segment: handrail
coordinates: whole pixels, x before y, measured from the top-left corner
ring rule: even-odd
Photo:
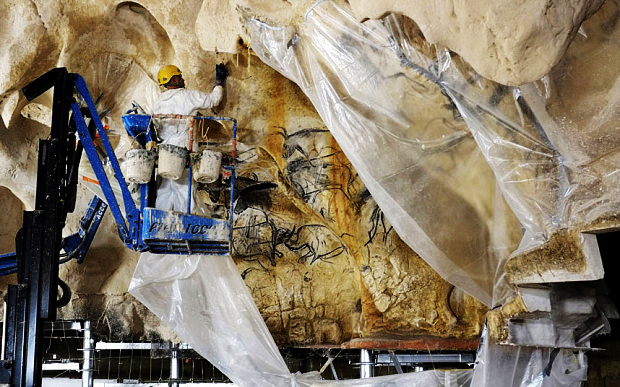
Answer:
[[[232,168],[231,181],[230,206],[230,212],[228,221],[230,224],[231,233],[230,240],[232,240],[233,206],[234,208],[234,187],[236,175],[237,129],[237,121],[235,118],[218,116],[200,116],[190,115],[168,114],[152,114],[150,118],[159,119],[186,119],[190,120],[190,128],[192,128],[194,120],[199,119],[203,120],[224,121],[229,121],[233,123],[231,141],[232,139],[232,150],[231,155],[232,159],[231,164]],[[191,164],[189,168],[188,189],[188,204],[187,213],[191,213],[191,197],[192,175]],[[190,131],[190,139],[189,148],[192,149],[193,131]]]

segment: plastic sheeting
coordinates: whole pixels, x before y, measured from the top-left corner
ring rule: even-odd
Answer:
[[[583,352],[561,349],[498,345],[488,340],[485,326],[474,370],[437,370],[353,380],[335,381],[321,380],[319,373],[295,374],[290,373],[246,286],[230,256],[172,255],[158,255],[142,253],[128,290],[198,352],[225,374],[238,386],[404,386],[491,386],[504,385],[527,387],[579,386],[587,377],[587,363]]]
[[[495,185],[481,186],[480,182],[493,181],[492,173],[464,122],[453,119],[458,113],[436,81],[440,70],[435,60],[421,54],[405,60],[412,65],[406,66],[397,53],[395,30],[375,21],[362,26],[349,14],[332,2],[322,2],[309,11],[305,22],[295,35],[285,29],[276,29],[257,21],[248,22],[252,33],[252,47],[262,60],[298,84],[309,98],[379,206],[401,238],[443,277],[487,304],[491,305],[499,256],[495,253],[505,246],[505,241],[494,241],[493,218],[482,214],[494,212]]]
[[[559,117],[552,117],[545,102],[550,90],[529,84],[516,89],[493,85],[469,71],[463,63],[454,63],[447,50],[420,50],[396,16],[360,24],[345,10],[330,2],[320,2],[307,13],[305,22],[295,33],[251,20],[252,48],[267,63],[298,84],[305,92],[399,235],[445,278],[490,306],[503,286],[500,266],[513,248],[509,216],[514,212],[525,232],[520,249],[541,244],[554,230],[592,222],[619,207],[616,199],[609,196],[618,176],[613,168],[591,169],[589,184],[579,180],[580,173],[608,150],[594,151],[584,145],[578,150],[560,136]],[[586,374],[585,358],[568,350],[497,346],[485,340],[479,352],[475,370],[453,372],[433,371],[362,380],[335,382],[318,380],[318,372],[291,376],[230,256],[163,256],[142,254],[129,291],[176,331],[178,335],[240,386],[380,385],[475,386],[511,385],[526,386],[553,386],[579,384]],[[610,115],[589,116],[606,132]],[[597,194],[585,195],[588,185],[602,183]],[[505,209],[503,199],[509,204],[511,211]]]
[[[614,97],[609,101],[601,99],[602,107],[570,120],[571,106],[554,93],[550,81],[567,96],[583,90],[558,87],[572,75],[559,72],[537,83],[514,87],[498,85],[479,76],[458,58],[452,58],[447,50],[427,45],[404,18],[391,15],[380,21],[358,22],[349,11],[330,1],[316,3],[306,14],[305,22],[295,30],[272,27],[254,19],[247,24],[252,36],[252,48],[263,61],[299,85],[311,101],[379,206],[402,239],[444,278],[488,305],[496,305],[507,289],[502,276],[502,266],[509,254],[518,248],[520,252],[542,245],[556,230],[572,227],[588,228],[605,216],[617,214],[620,208],[620,195],[616,194],[620,176],[610,160],[619,158],[610,145],[601,144],[600,138],[617,139],[612,119],[617,109],[617,65],[609,74],[610,85],[584,91],[594,96],[602,92]],[[525,231],[519,247],[514,241],[521,228]],[[614,65],[596,62],[597,69],[608,70]],[[515,227],[508,225],[511,215],[519,219]],[[506,200],[511,211],[503,210],[502,198]],[[501,197],[494,197],[495,184],[500,189]],[[588,131],[595,133],[596,139],[582,133]]]
[[[471,370],[443,371],[431,371],[346,381],[322,381],[318,372],[303,374],[291,374],[235,265],[230,256],[174,255],[160,255],[142,253],[128,291],[166,323],[195,350],[214,365],[238,386],[389,386],[416,385],[428,387],[438,386],[468,386],[471,378]]]
[[[499,385],[527,387],[561,387],[568,386],[579,387],[587,376],[587,365],[585,353],[568,349],[540,348],[533,347],[497,345],[487,338],[487,331],[485,327],[478,353],[471,384],[473,386],[495,386]]]
[[[140,258],[130,285],[129,291],[163,321],[167,323],[178,335],[231,379],[241,386],[253,380],[262,380],[264,385],[286,385],[292,378],[288,372],[282,372],[287,368],[249,293],[230,256],[172,255],[158,255],[143,253]]]

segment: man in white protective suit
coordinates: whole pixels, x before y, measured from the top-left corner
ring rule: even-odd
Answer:
[[[210,108],[219,104],[223,94],[223,85],[227,76],[227,71],[224,64],[217,64],[216,69],[216,85],[211,93],[207,93],[196,90],[185,89],[185,83],[181,71],[177,66],[169,65],[162,67],[157,74],[158,84],[164,88],[159,99],[155,103],[152,110],[153,114],[193,115],[200,109]],[[157,190],[156,208],[164,210],[187,211],[188,187],[188,175],[187,171],[177,180],[163,178]],[[162,119],[161,125],[158,131],[158,137],[162,140],[161,144],[168,144],[187,148],[189,141],[189,122],[185,119]]]

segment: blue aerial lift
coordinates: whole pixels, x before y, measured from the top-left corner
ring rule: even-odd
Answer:
[[[56,319],[56,309],[68,301],[68,288],[58,277],[58,265],[73,259],[82,263],[108,206],[113,216],[121,239],[127,247],[135,251],[162,254],[230,254],[232,235],[237,123],[235,119],[226,117],[205,117],[181,116],[191,121],[206,120],[231,125],[231,147],[229,161],[223,168],[228,178],[229,185],[214,189],[230,191],[225,217],[205,217],[191,213],[191,198],[186,212],[165,211],[153,207],[156,190],[154,172],[149,182],[139,185],[140,192],[139,205],[135,203],[109,139],[83,77],[62,68],[55,68],[42,75],[21,90],[27,99],[32,100],[49,89],[54,88],[50,139],[40,140],[35,211],[24,211],[24,223],[16,237],[16,252],[0,255],[0,275],[17,273],[18,285],[9,285],[4,329],[5,357],[0,363],[0,383],[15,386],[41,386],[43,350],[43,323]],[[74,211],[79,167],[82,151],[87,155],[104,197],[94,196],[81,220],[78,232],[62,239],[67,214]],[[126,114],[122,118],[127,131],[143,147],[156,138],[151,123],[157,117],[144,114]],[[104,162],[110,167],[120,188],[123,212],[104,167]],[[188,198],[192,197],[192,168],[189,164]],[[98,135],[104,151],[98,150],[94,140]],[[58,285],[63,289],[63,298],[58,300]],[[101,152],[106,159],[102,161]],[[80,141],[76,143],[76,134]]]
[[[116,179],[120,187],[126,215],[125,219],[111,186],[77,102],[72,104],[73,117],[77,126],[77,131],[84,147],[85,152],[94,171],[116,223],[122,241],[132,250],[165,254],[230,254],[232,232],[235,173],[236,141],[237,122],[234,118],[200,116],[192,117],[175,115],[171,117],[198,120],[212,120],[220,122],[232,122],[231,144],[232,148],[230,164],[223,167],[230,172],[229,184],[230,198],[227,218],[223,219],[199,216],[191,214],[191,199],[186,213],[160,210],[149,206],[155,193],[153,184],[146,183],[140,185],[140,208],[136,207],[130,191],[121,171],[119,164],[83,78],[76,74],[75,84],[77,92],[83,99],[95,124]],[[156,136],[151,135],[151,119],[159,116],[131,114],[122,117],[128,131],[143,147]],[[192,168],[190,164],[188,184],[188,197],[192,198]]]
[[[118,161],[85,82],[79,74],[72,74],[77,97],[86,105],[82,106],[76,101],[71,103],[72,120],[84,151],[92,167],[102,191],[105,201],[97,196],[93,197],[86,212],[81,221],[78,232],[64,239],[63,246],[65,253],[61,255],[61,264],[73,258],[81,263],[86,255],[100,222],[108,207],[111,211],[117,225],[119,236],[126,246],[135,251],[168,254],[230,254],[232,229],[236,147],[236,119],[225,117],[165,115],[127,114],[122,116],[122,120],[128,133],[144,148],[151,141],[157,140],[153,130],[152,119],[183,118],[195,121],[210,120],[221,122],[228,121],[232,123],[232,148],[230,164],[223,166],[230,176],[229,180],[230,200],[227,219],[200,216],[191,214],[191,200],[185,213],[160,210],[153,207],[155,191],[154,178],[148,183],[140,184],[140,206],[136,206],[127,183],[124,178]],[[121,191],[124,215],[94,142],[95,132],[101,140],[111,168]],[[15,253],[0,255],[0,276],[15,273],[17,269]],[[189,164],[188,197],[191,197],[192,183],[192,168]],[[87,127],[85,116],[92,121]]]

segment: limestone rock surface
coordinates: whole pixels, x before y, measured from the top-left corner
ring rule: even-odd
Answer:
[[[489,2],[476,0],[460,1],[418,1],[396,0],[388,1],[350,0],[351,7],[359,19],[370,18],[378,18],[389,12],[402,13],[415,21],[428,41],[445,47],[457,53],[473,67],[475,71],[487,78],[506,85],[517,85],[538,80],[544,76],[560,59],[577,32],[582,22],[600,8],[604,0],[580,1],[557,1],[537,0],[521,2],[506,0]]]
[[[182,68],[188,87],[209,91],[214,83],[216,63],[225,63],[229,71],[222,103],[207,113],[237,118],[239,125],[239,192],[243,192],[236,204],[233,258],[277,344],[337,346],[356,338],[409,338],[423,335],[442,338],[476,338],[480,333],[487,307],[445,281],[397,235],[304,91],[257,57],[244,22],[250,18],[296,30],[314,1],[267,2],[249,1],[128,2],[113,0],[67,1],[17,0],[2,3],[0,66],[0,195],[6,219],[1,241],[3,251],[13,251],[12,238],[21,222],[21,209],[33,209],[38,139],[48,137],[47,110],[52,106],[49,92],[29,104],[19,90],[39,75],[58,65],[83,75],[101,111],[106,111],[111,136],[117,145],[124,134],[120,116],[136,101],[148,109],[159,94],[154,75],[162,65],[173,63]],[[592,46],[575,46],[569,57],[559,60],[584,19],[598,9],[602,2],[530,2],[520,6],[505,1],[482,5],[474,1],[457,4],[349,1],[359,19],[376,18],[391,10],[409,17],[403,24],[418,39],[419,47],[428,58],[442,51],[428,43],[436,42],[463,56],[453,55],[453,66],[468,75],[468,84],[500,107],[511,107],[515,103],[501,83],[516,84],[538,79],[560,61],[547,79],[553,83],[547,109],[580,124],[566,125],[570,140],[581,146],[588,135],[580,130],[590,119],[609,135],[599,141],[610,156],[593,164],[594,175],[606,175],[614,159],[615,138],[611,135],[618,99],[613,68],[604,66],[588,73]],[[496,212],[506,216],[508,247],[521,237],[521,229],[513,214],[496,210],[505,202],[495,190],[496,179],[480,154],[465,159],[458,156],[477,147],[458,109],[436,85],[402,65],[388,67],[375,54],[376,61],[356,70],[379,68],[390,77],[391,95],[399,97],[403,116],[411,113],[416,124],[404,129],[426,128],[424,140],[440,139],[454,131],[458,141],[447,143],[453,153],[438,152],[428,159],[433,168],[406,171],[412,182],[422,182],[422,189],[404,198],[421,212],[453,204],[464,210],[424,219],[437,230],[433,240],[446,244],[455,262],[467,264],[475,252],[491,250],[487,243],[500,235]],[[60,275],[73,289],[71,303],[60,311],[63,319],[91,319],[97,336],[110,340],[145,339],[177,340],[174,334],[126,292],[139,255],[121,244],[111,217],[107,215],[84,264],[65,263]],[[617,50],[615,1],[584,30],[604,58],[613,63]],[[74,233],[91,194],[86,183],[79,185],[77,211],[69,216],[64,234]],[[521,164],[515,155],[514,169],[526,183],[523,192],[547,195],[545,182],[527,182],[538,175],[516,168]],[[563,73],[583,73],[591,88],[564,81]],[[408,77],[414,86],[398,90],[399,77]],[[506,118],[518,123],[520,110],[507,110]],[[531,152],[527,160],[544,160],[547,154]],[[389,171],[392,165],[378,157],[375,164]],[[601,100],[611,100],[606,109],[592,110]],[[590,159],[590,148],[584,145],[579,151]],[[451,171],[458,179],[440,179]],[[464,227],[474,221],[476,234]],[[400,152],[401,158],[413,158],[412,153]],[[463,236],[453,244],[453,231]],[[346,96],[347,88],[339,84],[339,92]],[[422,35],[409,25],[417,22]],[[395,153],[402,148],[390,148],[382,151]],[[513,250],[498,252],[505,258]],[[601,79],[598,70],[609,70]],[[297,50],[292,39],[289,49]]]

